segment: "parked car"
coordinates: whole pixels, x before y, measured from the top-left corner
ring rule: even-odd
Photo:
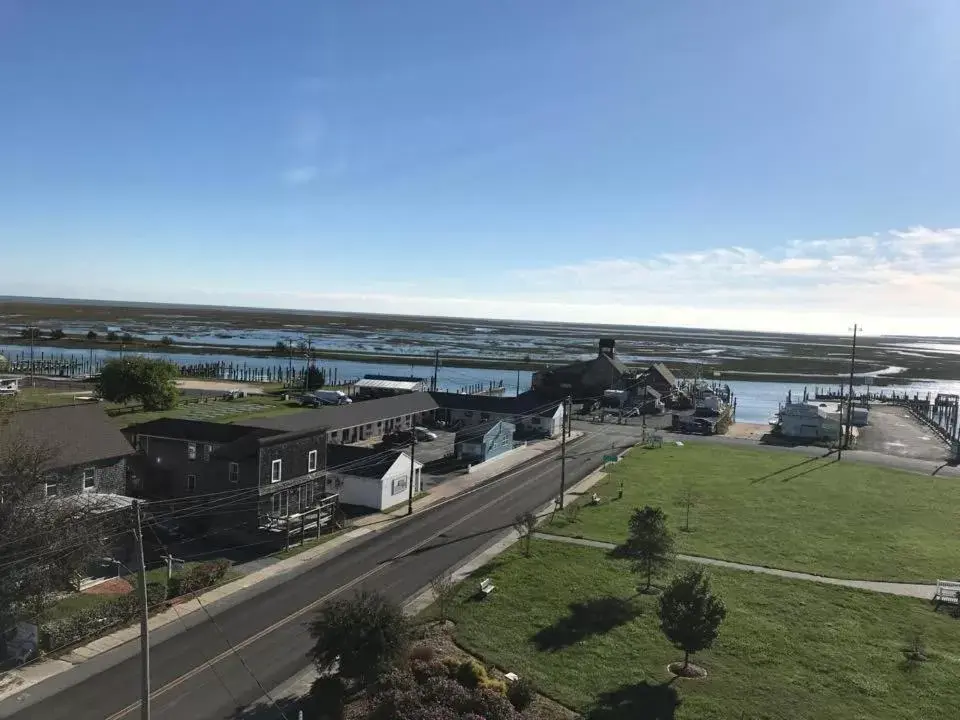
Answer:
[[[695,434],[710,435],[714,433],[714,424],[707,419],[694,417],[685,419],[680,422],[679,428],[680,432]]]
[[[329,390],[318,390],[304,394],[300,399],[300,403],[305,406],[318,407],[332,405],[352,404],[352,400],[341,391]]]
[[[418,441],[434,441],[438,439],[438,435],[426,428],[421,426],[416,426],[413,430]]]
[[[383,436],[382,443],[389,446],[409,445],[413,440],[413,435],[411,430],[401,430],[388,433]]]

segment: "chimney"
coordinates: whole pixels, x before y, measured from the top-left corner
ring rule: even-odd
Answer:
[[[599,341],[599,355],[601,356],[606,355],[613,358],[615,354],[615,339],[611,338],[601,338]]]

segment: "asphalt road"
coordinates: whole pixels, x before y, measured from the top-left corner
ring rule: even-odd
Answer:
[[[314,606],[340,593],[375,588],[402,602],[416,595],[436,576],[497,541],[518,513],[540,507],[558,495],[560,455],[551,453],[488,485],[416,515],[377,534],[347,545],[313,565],[252,587],[210,607],[216,624],[197,611],[151,635],[153,720],[236,718],[237,709],[257,701],[266,689],[274,688],[306,666],[311,642],[305,627]],[[0,703],[0,718],[56,720],[114,720],[139,716],[140,666],[137,641],[83,663],[63,674],[28,689],[21,699],[12,698]],[[633,438],[608,436],[599,428],[590,428],[590,433],[569,446],[567,465],[568,487],[594,470],[614,442],[618,448],[630,447]]]

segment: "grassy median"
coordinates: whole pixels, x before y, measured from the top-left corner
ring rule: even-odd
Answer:
[[[544,531],[614,542],[623,541],[632,509],[646,504],[663,507],[678,541],[678,552],[847,578],[925,581],[956,577],[960,552],[960,480],[931,477],[830,458],[810,458],[798,454],[693,443],[680,447],[669,445],[653,450],[635,449],[593,490],[604,499],[599,506],[583,506],[574,523],[559,515]],[[685,531],[686,516],[685,497],[692,494],[689,530]],[[621,480],[624,496],[617,500]]]
[[[535,539],[532,557],[525,559],[516,547],[476,574],[463,588],[453,610],[457,642],[489,663],[531,679],[542,692],[586,715],[587,720],[746,718],[940,718],[944,709],[960,707],[960,685],[954,680],[960,659],[960,622],[922,601],[738,571],[710,570],[714,589],[724,600],[729,611],[715,647],[694,657],[710,673],[705,680],[670,680],[665,665],[683,657],[659,632],[655,596],[635,594],[636,580],[625,561],[612,559],[603,551]],[[918,630],[925,641],[928,660],[913,667],[905,661],[906,637]],[[490,576],[497,588],[483,601],[473,597],[477,578]]]

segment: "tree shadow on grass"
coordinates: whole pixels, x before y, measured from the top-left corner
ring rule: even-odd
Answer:
[[[590,636],[605,634],[619,626],[628,623],[641,614],[642,610],[630,599],[615,597],[604,597],[569,604],[570,614],[558,620],[553,624],[538,631],[531,638],[540,651],[557,651],[582,641]]]
[[[661,684],[652,684],[645,681],[631,685],[625,685],[611,691],[600,694],[591,710],[584,715],[584,720],[672,720],[675,716],[676,710],[682,702],[671,680]]]

